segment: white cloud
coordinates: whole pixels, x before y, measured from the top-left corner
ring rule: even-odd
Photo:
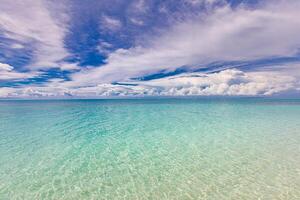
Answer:
[[[161,88],[160,94],[165,95],[235,95],[271,95],[280,92],[288,90],[294,87],[296,83],[296,79],[290,76],[285,75],[275,72],[250,72],[246,73],[236,69],[229,69],[216,73],[208,74],[194,73],[186,74],[173,77],[169,78],[158,79],[150,81],[140,83],[139,85],[144,85],[145,87],[156,88]]]
[[[171,71],[183,66],[195,67],[204,66],[215,61],[245,61],[280,56],[293,56],[298,53],[300,44],[300,2],[291,0],[281,1],[272,0],[261,8],[255,9],[249,9],[245,7],[233,8],[225,6],[184,22],[180,21],[168,30],[162,30],[162,35],[149,37],[144,46],[138,46],[127,49],[119,49],[113,52],[110,51],[110,44],[104,42],[99,44],[99,51],[105,52],[108,56],[105,65],[92,68],[86,68],[70,76],[71,81],[66,81],[62,79],[53,79],[43,85],[33,85],[16,88],[0,88],[0,97],[51,97],[74,96],[78,97],[95,96],[129,96],[160,95],[166,96],[179,95],[270,95],[292,90],[300,92],[300,76],[299,63],[279,66],[270,66],[245,72],[238,69],[225,70],[217,73],[208,74],[192,73],[148,81],[131,81],[131,78],[157,73],[162,70]],[[16,1],[17,8],[9,9],[9,3],[2,8],[5,12],[0,12],[0,26],[7,36],[23,44],[29,42],[35,45],[36,65],[45,66],[49,65],[59,67],[63,70],[79,70],[76,64],[69,64],[59,62],[67,53],[63,46],[63,40],[65,32],[65,28],[52,18],[51,14],[44,4],[38,1],[29,1],[35,8],[33,14],[26,11],[17,12],[22,6],[22,1]],[[22,73],[15,71],[10,65],[0,64],[0,79],[5,80],[27,78],[35,75],[31,73]],[[100,24],[109,31],[116,31],[123,27],[121,21],[110,16],[103,15]],[[123,85],[110,84],[117,81],[127,83]],[[15,19],[11,13],[19,13]]]
[[[111,49],[113,46],[112,44],[104,41],[101,41],[98,46],[97,49],[98,50],[100,54],[109,55],[107,54],[111,53]]]
[[[210,5],[218,3],[225,3],[225,1],[223,0],[185,0],[186,2],[191,4],[193,5],[197,5],[201,4],[204,5],[202,4],[206,5]]]
[[[9,65],[4,63],[0,63],[0,72],[5,71],[12,71],[13,69],[13,67]]]
[[[18,72],[14,70],[14,67],[4,63],[0,63],[0,81],[16,80],[32,78],[38,75],[40,73],[32,72]]]
[[[101,28],[105,27],[103,28],[110,31],[115,31],[120,29],[122,27],[122,23],[119,19],[115,18],[112,17],[107,15],[103,15],[101,21]]]
[[[272,1],[263,7],[258,9],[249,9],[242,7],[233,9],[228,6],[220,8],[209,14],[193,20],[179,23],[169,30],[164,32],[161,36],[149,38],[149,45],[142,47],[134,47],[126,50],[120,49],[110,54],[107,60],[107,64],[103,66],[89,70],[84,70],[72,76],[73,81],[70,85],[86,86],[117,81],[125,81],[133,77],[141,76],[157,72],[161,70],[173,70],[179,67],[184,66],[206,65],[211,62],[219,61],[248,60],[258,59],[277,56],[292,56],[296,54],[300,45],[300,15],[299,11],[300,7],[300,2],[289,0],[287,1],[281,1],[276,4]]]
[[[15,94],[15,90],[17,90],[15,88],[5,87],[0,87],[0,97],[2,98],[6,98],[12,96],[16,96],[14,95],[18,96],[19,95]]]
[[[135,24],[136,25],[140,26],[144,25],[144,21],[140,19],[133,17],[130,18],[131,23]]]
[[[17,43],[27,44],[32,46],[34,54],[33,60],[29,67],[32,69],[35,68],[35,69],[47,67],[57,67],[57,62],[61,60],[69,54],[64,47],[64,37],[67,30],[63,21],[58,19],[58,15],[53,16],[51,12],[51,7],[50,3],[42,0],[2,0],[0,7],[0,29],[4,35],[4,37],[15,40]],[[11,48],[20,48],[20,44],[16,44]]]
[[[133,1],[131,8],[132,12],[138,12],[143,13],[147,12],[148,8],[147,4],[146,4],[145,0],[135,0],[137,1]]]
[[[15,43],[16,44],[12,44],[10,47],[13,49],[22,49],[25,47],[21,44]]]
[[[74,88],[66,88],[62,79],[55,79],[43,86],[34,86],[23,88],[8,89],[6,88],[0,89],[0,97],[63,97],[67,96],[82,97],[94,97],[117,96],[178,96],[211,95],[226,95],[230,96],[235,95],[245,95],[249,96],[262,95],[271,95],[297,88],[299,88],[300,84],[298,80],[293,77],[276,72],[261,71],[259,72],[250,72],[246,73],[236,69],[230,69],[216,73],[208,74],[192,73],[148,81],[131,82],[123,83],[123,85],[107,84],[101,84],[93,86]]]
[[[58,65],[60,69],[64,71],[68,71],[79,70],[80,68],[78,64],[79,63],[70,63],[62,62],[64,63],[59,63]]]

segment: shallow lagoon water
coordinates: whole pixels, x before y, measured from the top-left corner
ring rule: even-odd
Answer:
[[[300,100],[269,99],[259,98],[203,98],[201,99],[157,99],[101,100],[0,101],[0,199],[147,199],[293,199],[300,199]]]

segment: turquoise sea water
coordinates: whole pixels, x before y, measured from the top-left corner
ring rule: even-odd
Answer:
[[[149,99],[127,100],[87,100],[43,101],[0,101],[0,199],[113,199],[270,199],[300,199],[300,100],[264,99],[255,98],[213,99]]]

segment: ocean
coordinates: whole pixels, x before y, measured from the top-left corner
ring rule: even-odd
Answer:
[[[235,199],[300,199],[300,99],[244,98],[169,98],[78,100],[0,100],[0,200],[18,199],[109,199],[214,199],[218,200]]]

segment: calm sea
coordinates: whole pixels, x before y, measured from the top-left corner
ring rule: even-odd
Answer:
[[[0,199],[71,199],[140,199],[214,199],[218,200],[235,199],[300,199],[300,99],[230,98],[167,99],[91,100],[32,100],[0,101]]]

